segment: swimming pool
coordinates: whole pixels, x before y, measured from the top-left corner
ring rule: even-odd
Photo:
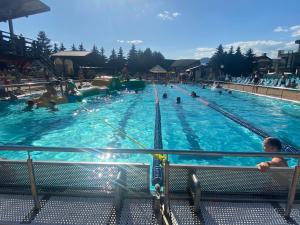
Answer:
[[[22,145],[45,146],[118,148],[153,148],[155,113],[155,98],[153,85],[148,85],[145,89],[137,94],[124,92],[109,96],[96,96],[85,99],[84,102],[59,105],[59,111],[54,113],[43,108],[28,112],[22,112],[26,102],[21,100],[14,103],[0,102],[0,145]],[[263,138],[234,122],[223,115],[190,97],[187,93],[180,90],[182,88],[189,92],[193,90],[210,101],[216,103],[224,109],[229,111],[291,144],[300,147],[300,140],[297,130],[300,126],[300,106],[295,104],[278,100],[235,92],[231,95],[224,91],[222,95],[208,89],[202,89],[198,86],[188,85],[170,86],[156,85],[160,98],[165,91],[168,95],[168,99],[160,99],[163,145],[164,149],[180,149],[206,151],[233,151],[256,152],[262,151],[261,143]],[[40,160],[96,161],[151,162],[151,156],[135,154],[105,154],[55,153],[35,152],[32,158]],[[184,156],[173,156],[169,159],[174,163],[186,163],[232,165],[254,165],[262,159],[221,158],[204,158]],[[23,159],[27,157],[26,153],[16,152],[2,152],[1,157],[12,159]],[[182,103],[177,105],[175,101],[176,97],[181,97]]]

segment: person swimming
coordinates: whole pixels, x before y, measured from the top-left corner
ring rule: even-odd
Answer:
[[[203,84],[202,89],[206,89],[206,86],[204,85]]]
[[[181,103],[181,98],[179,97],[176,98],[176,103],[179,104]]]
[[[49,111],[56,112],[54,111],[59,111],[59,110],[56,106],[56,102],[54,101],[50,101],[48,105],[48,106]]]
[[[261,172],[265,172],[271,167],[288,167],[287,161],[282,157],[272,157],[272,160],[270,161],[262,162],[257,165],[258,170]],[[268,137],[264,139],[263,143],[264,151],[270,153],[277,153],[281,152],[282,148],[282,145],[280,140],[276,138],[272,137]]]
[[[219,94],[223,94],[222,93],[221,89],[220,91],[218,91]]]
[[[165,100],[168,96],[167,93],[163,93],[163,97]]]
[[[23,110],[24,112],[33,111],[33,106],[34,108],[35,102],[33,100],[29,100],[27,101],[27,105]]]
[[[191,95],[192,98],[200,97],[195,93],[197,92],[192,91],[190,95]]]
[[[232,94],[232,91],[230,90],[229,89],[228,94]]]

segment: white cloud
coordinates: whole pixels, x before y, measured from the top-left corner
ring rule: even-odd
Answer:
[[[300,37],[300,25],[293,25],[295,26],[285,27],[279,26],[272,31],[277,32],[285,32],[290,34],[292,38],[293,37]]]
[[[225,50],[228,51],[231,46],[233,46],[235,50],[238,46],[240,46],[242,51],[245,52],[251,47],[256,55],[260,55],[264,53],[267,53],[269,57],[274,58],[276,58],[278,54],[278,50],[295,50],[297,49],[297,45],[293,42],[288,42],[269,40],[255,40],[253,41],[240,41],[227,44],[223,45]],[[194,55],[196,59],[197,58],[210,57],[215,53],[216,49],[217,48],[198,47],[200,48],[196,48]]]
[[[197,48],[194,55],[196,59],[197,58],[200,59],[206,57],[210,57],[215,53],[216,49],[217,48],[203,48],[199,47],[201,48]]]
[[[141,44],[144,42],[141,40],[130,40],[132,41],[127,41],[128,44],[133,44],[138,45],[136,44]]]
[[[277,32],[287,32],[290,30],[281,26],[279,26],[277,27],[272,31]]]
[[[290,27],[291,32],[291,36],[294,37],[299,37],[300,35],[300,25],[298,25]]]
[[[118,43],[123,43],[132,44],[139,45],[137,44],[141,44],[144,42],[141,40],[126,40],[128,41],[124,40],[117,40]]]
[[[179,12],[174,12],[164,11],[162,12],[157,15],[160,19],[165,20],[172,20],[181,15]]]

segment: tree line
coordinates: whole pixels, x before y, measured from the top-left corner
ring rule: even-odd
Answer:
[[[225,51],[222,45],[219,45],[216,50],[216,51],[209,61],[209,65],[212,69],[214,73],[219,75],[222,74],[228,74],[233,76],[248,75],[254,72],[257,68],[257,64],[255,59],[255,55],[252,49],[251,48],[247,50],[245,54],[241,53],[241,49],[239,46],[234,50],[233,46],[230,47],[229,51]]]
[[[106,56],[104,48],[102,46],[99,50],[95,44],[91,50],[96,56],[97,61],[96,64],[104,69],[114,73],[115,74],[122,72],[126,68],[129,72],[134,73],[145,73],[149,71],[149,70],[156,65],[160,65],[164,67],[165,63],[165,58],[161,53],[157,51],[153,51],[149,48],[144,49],[146,50],[136,49],[134,43],[126,56],[121,46],[118,50],[112,49],[109,56]],[[51,40],[47,36],[44,31],[40,31],[37,36],[37,41],[43,54],[49,57],[51,54],[67,50],[63,43],[59,45],[55,42],[52,47]],[[77,47],[74,43],[68,50],[77,51],[86,51],[82,42]]]

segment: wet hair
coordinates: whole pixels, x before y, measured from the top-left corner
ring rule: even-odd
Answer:
[[[28,100],[27,103],[27,105],[32,106],[35,104],[33,100]]]
[[[163,98],[167,98],[167,93],[164,93],[163,96]]]
[[[181,98],[179,97],[177,97],[176,100],[177,103],[180,103],[181,102]]]
[[[222,94],[222,91],[217,92],[220,94]]]
[[[277,138],[271,137],[267,137],[267,139],[266,137],[264,141],[266,145],[267,143],[270,147],[275,148],[279,151],[281,151],[282,147],[281,141]]]
[[[228,93],[231,94],[232,94],[232,91],[229,90]]]

